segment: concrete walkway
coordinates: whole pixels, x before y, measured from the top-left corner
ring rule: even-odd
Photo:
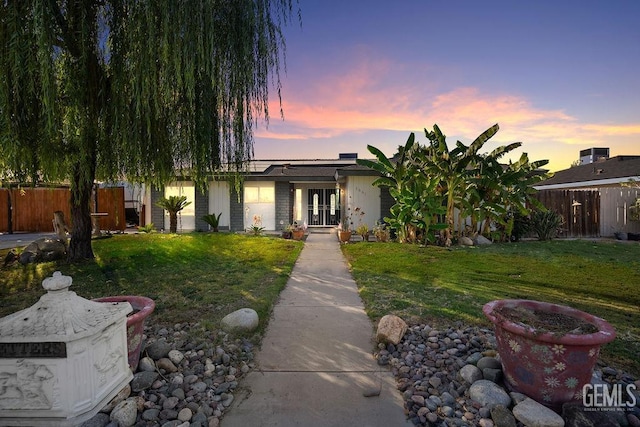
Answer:
[[[293,426],[317,427],[350,426],[410,426],[404,414],[402,396],[396,389],[393,375],[385,368],[379,368],[372,355],[375,346],[373,325],[365,313],[355,284],[340,250],[338,239],[334,233],[310,233],[285,289],[275,307],[260,349],[256,356],[258,368],[242,379],[232,408],[222,419],[221,427],[270,426],[288,427]],[[380,391],[379,396],[364,397],[363,392]]]

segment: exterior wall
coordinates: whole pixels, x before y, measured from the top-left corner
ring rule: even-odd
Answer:
[[[195,186],[193,182],[189,181],[179,181],[166,186],[164,192],[164,197],[177,196],[186,196],[191,203],[178,213],[177,232],[192,231],[196,230],[195,190]],[[165,214],[163,219],[164,229],[169,230],[169,215]]]
[[[600,210],[601,214],[600,223],[600,236],[613,236],[614,232],[625,232],[640,233],[640,221],[631,221],[629,218],[629,208],[640,195],[640,188],[620,187],[600,188]]]
[[[380,206],[381,214],[379,220],[382,222],[384,218],[390,216],[390,211],[391,207],[395,204],[395,201],[389,192],[389,187],[379,187],[380,193]]]
[[[376,221],[380,219],[381,215],[381,194],[379,188],[372,185],[376,177],[370,176],[348,176],[346,184],[346,210],[347,216],[351,211],[352,221],[354,230],[360,223],[367,224],[371,230],[375,225]],[[356,208],[360,208],[360,211],[365,213],[360,217],[354,214]]]
[[[293,198],[294,190],[293,185],[287,182],[275,182],[275,224],[278,229],[282,229],[287,225],[293,223]]]
[[[158,189],[151,187],[148,193],[150,195],[150,199],[148,204],[149,208],[145,210],[150,214],[148,220],[145,224],[153,223],[157,229],[164,229],[164,210],[156,205],[156,203],[164,194],[164,190]]]
[[[230,194],[230,208],[229,212],[230,216],[230,231],[240,231],[244,230],[244,213],[243,194],[242,189],[240,196],[232,187]]]
[[[212,181],[209,183],[208,198],[208,210],[207,214],[221,214],[219,222],[219,229],[223,230],[230,229],[230,214],[231,210],[230,203],[231,195],[230,197],[229,183],[226,181]],[[208,230],[208,226],[204,229]]]
[[[195,204],[194,208],[195,212],[195,229],[198,231],[205,231],[209,229],[209,225],[204,221],[202,219],[203,216],[208,214],[209,196],[209,190],[204,191],[203,193],[200,189],[196,189],[195,194]]]

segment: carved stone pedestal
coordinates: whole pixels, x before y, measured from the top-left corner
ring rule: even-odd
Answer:
[[[86,300],[69,291],[73,278],[56,273],[43,281],[43,286],[48,292],[35,304],[29,308],[0,319],[0,426],[76,426],[91,418],[133,378],[127,362],[126,317],[132,310],[130,304],[103,304]]]

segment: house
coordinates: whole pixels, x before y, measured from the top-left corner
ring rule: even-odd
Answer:
[[[210,228],[201,218],[205,215],[222,213],[219,228],[234,231],[245,230],[255,224],[269,231],[278,231],[295,221],[311,228],[334,228],[351,212],[358,208],[365,213],[354,220],[353,228],[365,223],[371,228],[388,213],[393,201],[387,190],[371,185],[379,175],[374,170],[356,164],[357,153],[341,153],[337,159],[293,160],[258,160],[251,162],[249,172],[244,178],[239,195],[226,179],[210,179],[207,192],[198,191],[192,181],[176,181],[160,190],[150,190],[144,195],[145,213],[145,223],[153,223],[158,228],[169,229],[168,217],[161,208],[154,205],[158,199],[175,195],[185,195],[192,203],[179,213],[178,231],[206,231]]]
[[[615,232],[640,233],[640,222],[636,219],[634,206],[640,195],[640,155],[634,156],[624,155],[608,158],[608,149],[596,148],[581,151],[581,164],[555,173],[552,177],[538,184],[534,187],[541,192],[541,199],[552,200],[553,198],[564,202],[554,204],[558,211],[564,211],[565,221],[569,221],[569,226],[582,223],[584,227],[577,229],[577,235],[590,236],[612,236]],[[589,225],[595,226],[595,232],[580,233],[589,229]]]

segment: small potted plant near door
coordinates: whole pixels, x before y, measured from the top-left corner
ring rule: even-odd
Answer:
[[[614,328],[603,319],[567,306],[528,300],[493,300],[483,306],[483,312],[494,325],[497,343],[507,387],[514,391],[520,392],[557,411],[564,402],[580,400],[583,385],[590,382],[593,369],[598,359],[600,347],[614,339],[616,334]]]
[[[350,240],[352,235],[352,231],[349,226],[349,222],[347,221],[343,221],[345,222],[340,222],[338,225],[338,237],[340,242],[343,243],[348,243]]]
[[[369,235],[369,229],[367,224],[361,224],[357,227],[356,232],[357,234],[362,237],[362,241],[368,241]]]
[[[294,222],[291,229],[292,236],[293,240],[302,240],[304,236],[305,230],[304,226],[301,225],[296,222]]]

